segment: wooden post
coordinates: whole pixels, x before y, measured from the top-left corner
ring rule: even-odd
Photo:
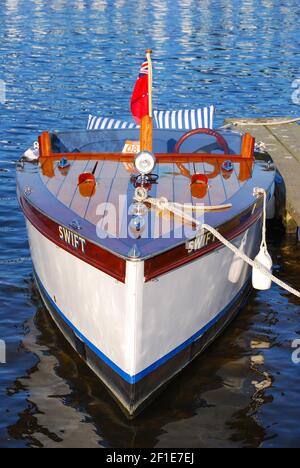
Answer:
[[[241,154],[243,158],[252,159],[254,159],[254,152],[255,144],[255,140],[250,133],[246,133],[243,138],[242,145],[242,150]]]
[[[241,182],[244,182],[250,179],[252,176],[254,161],[255,160],[245,160],[240,162],[240,171],[238,176],[238,180]]]
[[[39,138],[39,149],[40,157],[42,158],[49,157],[52,155],[52,151],[50,134],[47,132],[43,132]]]
[[[151,49],[147,49],[146,52],[146,56],[148,64],[148,89],[149,109],[149,115],[152,119],[153,115],[153,111],[152,98],[153,94],[152,90],[153,86],[153,78],[152,61],[151,57],[152,51]]]
[[[55,162],[52,158],[46,157],[47,158],[42,158],[40,159],[42,172],[43,176],[50,178],[51,178],[55,177],[54,162]]]
[[[149,115],[144,116],[141,121],[140,130],[140,147],[141,151],[147,151],[152,152],[153,148],[153,125],[152,118],[153,114],[152,97],[152,85],[153,81],[152,62],[151,58],[152,50],[147,48],[146,55],[148,66],[148,88],[149,110]]]
[[[142,118],[141,122],[140,131],[140,150],[143,151],[147,151],[152,152],[153,148],[153,133],[152,118],[147,115]]]

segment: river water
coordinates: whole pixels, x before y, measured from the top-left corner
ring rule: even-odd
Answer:
[[[267,293],[254,292],[240,316],[214,345],[188,368],[145,412],[133,421],[127,421],[103,387],[69,347],[48,318],[34,287],[24,220],[15,199],[15,162],[42,130],[84,128],[90,111],[104,116],[128,114],[130,96],[145,48],[152,47],[154,51],[154,102],[157,109],[189,108],[213,103],[218,107],[218,124],[227,117],[300,115],[296,80],[300,78],[299,31],[300,6],[298,0],[217,0],[113,0],[2,0],[0,6],[0,339],[5,340],[7,348],[7,364],[0,364],[0,447],[245,447],[300,446],[299,407],[300,364],[292,362],[292,342],[300,338],[300,302],[275,286]],[[300,289],[300,249],[294,238],[285,236],[277,227],[271,226],[269,239],[277,276]]]

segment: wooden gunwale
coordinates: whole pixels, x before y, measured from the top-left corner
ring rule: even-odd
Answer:
[[[229,154],[219,155],[218,154],[202,153],[197,154],[193,153],[155,153],[156,158],[158,163],[170,164],[174,163],[191,162],[203,162],[203,159],[212,159],[220,161],[231,160],[238,162],[244,162],[245,160],[254,161],[252,157],[245,158],[240,155]],[[135,154],[123,153],[54,153],[50,156],[44,157],[40,157],[41,164],[42,163],[50,160],[57,161],[64,157],[71,161],[74,160],[82,160],[117,161],[127,163],[133,162],[136,155]]]

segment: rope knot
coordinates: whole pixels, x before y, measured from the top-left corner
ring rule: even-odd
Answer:
[[[157,200],[157,206],[159,210],[163,211],[169,206],[169,202],[167,198],[166,197],[162,197],[158,199]]]

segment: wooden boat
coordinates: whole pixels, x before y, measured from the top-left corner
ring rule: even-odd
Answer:
[[[26,220],[36,283],[44,303],[56,324],[71,344],[101,380],[129,416],[135,415],[172,379],[210,344],[229,323],[243,304],[251,285],[251,268],[211,235],[199,228],[193,219],[206,223],[214,227],[249,257],[254,258],[259,250],[261,239],[263,200],[252,195],[257,185],[271,194],[275,173],[265,163],[254,159],[254,140],[249,134],[243,135],[227,130],[214,131],[201,129],[194,131],[154,129],[152,136],[145,120],[140,129],[117,129],[41,134],[38,158],[23,158],[17,168],[17,192]],[[146,140],[156,158],[154,173],[147,177],[138,175],[134,162],[136,155],[122,152],[132,143]],[[186,204],[187,216],[163,209],[161,204],[136,201],[136,191],[143,187],[151,200],[162,200],[174,203],[177,208]]]

